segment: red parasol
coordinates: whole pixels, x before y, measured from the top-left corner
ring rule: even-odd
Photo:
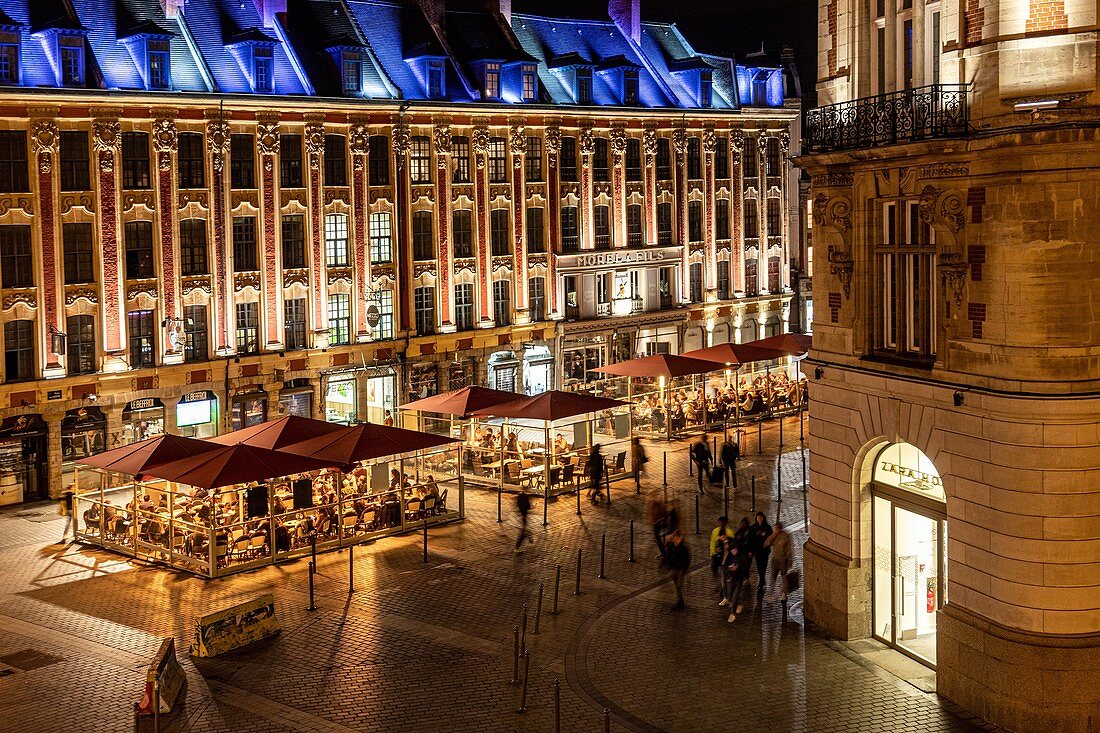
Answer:
[[[676,377],[709,373],[724,368],[723,363],[680,355],[659,354],[601,367],[593,371],[632,377],[664,377],[668,379]]]
[[[785,333],[750,342],[748,346],[767,349],[779,352],[785,356],[800,356],[806,354],[812,347],[812,337],[805,334]]]
[[[551,422],[583,414],[601,411],[616,407],[629,405],[626,402],[584,394],[551,390],[532,397],[522,397],[507,403],[477,411],[473,414],[480,416],[495,417],[524,418]]]
[[[285,448],[286,452],[343,465],[349,465],[376,458],[412,452],[435,447],[459,441],[452,438],[370,423],[363,423],[325,434]]]
[[[217,449],[219,447],[206,441],[169,434],[163,434],[152,438],[79,459],[78,463],[128,475],[142,475],[150,467],[204,454]]]
[[[469,386],[460,389],[418,400],[402,405],[399,409],[441,413],[463,418],[469,418],[480,410],[517,399],[517,393],[474,386]]]
[[[248,483],[341,465],[340,461],[328,461],[287,452],[239,443],[227,446],[212,444],[213,450],[169,463],[150,467],[144,474],[204,489],[213,489],[231,485]]]
[[[754,343],[742,344],[727,343],[687,352],[683,356],[717,362],[726,367],[736,368],[743,364],[759,361],[766,361],[780,358],[785,355],[778,350],[759,347]]]
[[[345,426],[314,419],[292,415],[280,418],[209,439],[210,442],[225,445],[231,445],[240,443],[268,449],[279,449],[321,435],[343,430]]]

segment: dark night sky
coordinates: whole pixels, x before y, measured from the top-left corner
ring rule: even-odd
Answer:
[[[776,58],[783,44],[794,48],[805,97],[812,93],[816,74],[816,2],[812,0],[726,0],[722,3],[711,0],[641,0],[642,17],[646,20],[676,23],[690,42],[701,51],[724,55],[732,54],[742,60],[746,53],[760,50],[761,44]],[[513,0],[513,11],[584,18],[606,17],[606,3],[599,0]]]

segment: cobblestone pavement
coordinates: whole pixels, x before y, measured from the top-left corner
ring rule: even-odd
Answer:
[[[611,507],[583,506],[580,518],[571,496],[552,502],[543,528],[539,501],[531,516],[536,544],[520,556],[511,552],[518,523],[506,498],[504,523],[496,523],[496,496],[476,489],[467,492],[468,521],[431,530],[429,563],[423,563],[419,535],[391,538],[355,550],[355,593],[347,593],[348,555],[342,551],[318,556],[317,611],[309,612],[305,560],[211,582],[130,561],[103,550],[55,543],[64,526],[52,505],[24,506],[0,511],[0,731],[132,731],[132,706],[143,688],[145,666],[163,637],[174,636],[189,683],[179,710],[161,721],[166,731],[553,731],[553,683],[559,679],[562,730],[602,730],[604,707],[610,711],[612,730],[976,731],[940,700],[894,678],[803,624],[799,591],[785,623],[774,601],[755,605],[734,624],[727,624],[704,564],[708,532],[724,503],[720,490],[700,496],[701,535],[695,536],[695,480],[687,477],[686,443],[651,443],[649,470],[639,497],[626,482],[616,483]],[[749,512],[751,476],[756,475],[756,506],[792,525],[798,546],[805,538],[797,419],[789,419],[782,462],[783,502],[775,502],[776,425],[764,428],[762,452],[756,453],[756,430],[746,435],[738,490],[730,496],[732,516]],[[217,659],[192,661],[185,655],[195,617],[265,592],[274,593],[283,631],[278,637]],[[669,495],[679,501],[696,567],[688,579],[688,611],[672,613],[672,589],[657,570],[652,536],[644,518],[646,497],[662,495],[662,454],[667,450]],[[526,713],[518,716],[519,688],[511,686],[513,626],[520,623],[523,603],[529,604],[530,671]],[[554,570],[561,565],[560,614],[551,614]],[[533,632],[538,583],[546,584],[538,635]],[[582,551],[581,595],[573,595],[578,549]],[[628,563],[630,519],[635,520],[635,563]],[[605,579],[598,579],[600,544],[606,536]]]

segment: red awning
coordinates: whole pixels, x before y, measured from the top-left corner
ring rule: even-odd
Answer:
[[[275,450],[239,443],[234,445],[220,446],[213,444],[214,450],[169,463],[151,467],[145,471],[147,475],[201,488],[212,489],[238,484],[243,484],[315,470],[340,466],[340,461],[328,461],[291,453],[284,450]]]
[[[80,459],[78,463],[128,475],[141,475],[146,473],[149,467],[163,464],[207,453],[220,447],[206,441],[169,434],[163,434],[158,436]]]
[[[342,465],[349,465],[372,459],[417,451],[457,442],[457,439],[410,430],[368,423],[363,423],[325,434],[285,448],[284,451]]]
[[[507,403],[487,408],[474,413],[479,416],[521,418],[547,421],[551,422],[583,414],[601,411],[629,404],[622,401],[599,397],[586,394],[551,390],[532,397],[520,398]]]
[[[322,435],[337,431],[343,430],[345,426],[314,419],[291,415],[283,417],[209,439],[210,442],[226,445],[231,445],[241,443],[263,448],[277,449]]]
[[[593,371],[632,377],[660,377],[671,378],[692,375],[703,374],[725,368],[723,363],[680,355],[659,354],[601,367]]]
[[[469,418],[480,410],[517,399],[517,393],[474,386],[469,386],[460,389],[418,400],[402,405],[399,409],[447,414],[463,418]]]
[[[787,356],[800,356],[808,352],[812,346],[812,336],[804,334],[785,333],[750,342],[746,345],[777,351]]]
[[[759,361],[764,361],[777,359],[786,355],[776,350],[759,347],[752,344],[741,344],[727,343],[687,352],[682,356],[718,362],[727,368],[737,368],[741,365]]]

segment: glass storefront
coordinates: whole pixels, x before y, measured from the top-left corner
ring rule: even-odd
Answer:
[[[519,363],[514,352],[510,351],[499,351],[490,355],[488,363],[488,380],[490,388],[510,392],[516,391]]]
[[[9,417],[0,422],[0,506],[47,498],[48,493],[46,449],[47,443],[47,426],[42,417],[36,413]]]
[[[232,430],[238,430],[260,424],[267,420],[267,395],[261,391],[250,391],[244,394],[235,395],[232,399]]]
[[[934,667],[936,662],[936,614],[946,601],[946,518],[945,495],[939,475],[931,461],[916,447],[906,444],[893,444],[883,449],[876,458],[872,482],[874,567],[873,578],[873,634],[879,639]]]
[[[183,394],[176,408],[176,422],[178,434],[185,437],[198,438],[209,438],[218,435],[218,402],[214,393],[208,390],[204,390]]]
[[[563,384],[567,387],[577,387],[589,382],[603,379],[604,374],[593,371],[607,364],[607,347],[604,342],[604,336],[579,337],[568,337],[563,341],[562,354],[562,372]]]
[[[368,369],[366,384],[367,390],[367,420],[372,423],[379,424],[396,424],[396,419],[394,415],[396,410],[397,376],[394,370],[389,368]]]
[[[164,407],[162,401],[158,398],[146,398],[132,401],[127,404],[122,414],[123,429],[122,440],[124,444],[133,443],[160,435],[164,433]]]
[[[447,390],[451,391],[478,384],[478,373],[476,360],[472,357],[457,360],[448,363],[447,369],[448,375]]]
[[[426,363],[413,363],[408,365],[408,401],[413,401],[435,395],[438,391],[438,373],[437,364],[433,362]]]
[[[284,416],[291,415],[308,418],[312,418],[313,391],[310,386],[292,387],[284,388],[280,393],[279,397],[280,413]]]
[[[325,420],[336,423],[351,424],[358,421],[356,379],[354,375],[337,378],[329,378],[325,393]]]
[[[61,424],[62,472],[62,486],[68,487],[74,484],[74,474],[77,460],[99,453],[107,449],[107,440],[106,416],[99,407],[92,406],[73,409],[66,412]]]
[[[536,395],[550,390],[552,386],[553,361],[549,348],[543,345],[525,346],[523,358],[523,371],[524,393],[528,395]]]

